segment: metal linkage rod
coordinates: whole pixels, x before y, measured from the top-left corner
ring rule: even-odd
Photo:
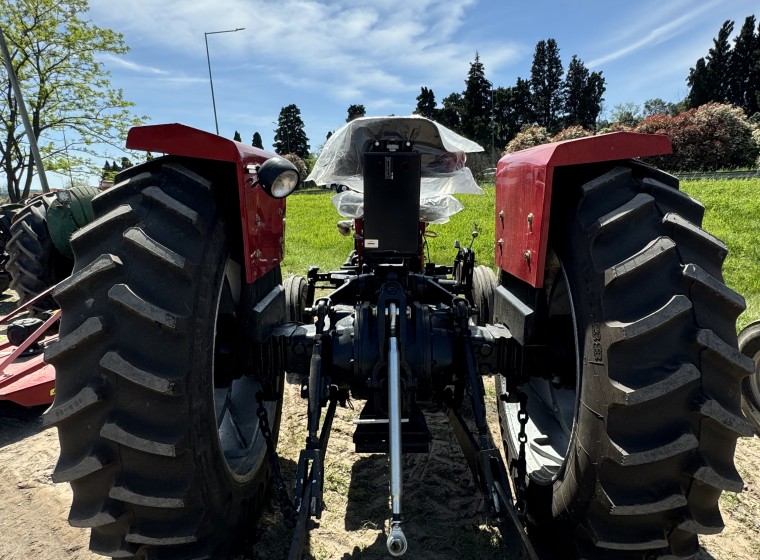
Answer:
[[[392,511],[391,526],[387,542],[387,547],[390,554],[394,556],[401,556],[407,551],[407,541],[401,526],[401,510],[402,488],[403,481],[401,460],[402,454],[400,364],[398,344],[398,309],[396,303],[389,303],[389,322],[390,320],[388,362],[388,399],[389,433],[390,481],[391,507]]]

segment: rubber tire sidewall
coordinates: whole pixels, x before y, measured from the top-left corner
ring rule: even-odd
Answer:
[[[742,381],[742,408],[748,420],[750,420],[754,426],[757,434],[760,436],[760,393],[757,388],[760,387],[760,321],[756,321],[746,326],[739,334],[738,339],[739,351],[754,361],[754,373]]]
[[[307,300],[307,289],[308,287],[306,279],[301,276],[288,276],[283,282],[283,286],[285,291],[286,307],[286,318],[288,322],[304,323],[304,319]]]
[[[472,286],[472,304],[478,311],[478,325],[484,325],[492,322],[493,318],[493,305],[494,291],[497,285],[496,277],[492,269],[483,265],[478,265],[473,269]]]
[[[225,272],[225,265],[228,255],[223,224],[218,223],[212,234],[208,254],[204,255],[203,269],[215,271],[213,275],[207,274],[201,275],[198,291],[198,304],[193,331],[194,344],[191,352],[192,368],[191,373],[188,417],[194,421],[190,445],[197,453],[196,463],[201,467],[196,475],[196,483],[204,485],[205,504],[210,517],[219,525],[214,532],[225,537],[219,539],[224,550],[231,542],[234,549],[244,537],[241,529],[261,513],[271,472],[265,454],[260,467],[247,481],[242,483],[234,478],[225,461],[217,431],[213,393],[213,375],[214,339],[208,326],[215,322],[216,305]],[[269,418],[274,440],[277,441],[282,405],[282,399],[277,404],[274,418]],[[230,512],[236,512],[230,517]]]

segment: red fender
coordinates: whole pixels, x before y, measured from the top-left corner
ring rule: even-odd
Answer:
[[[127,148],[201,159],[228,162],[235,164],[245,260],[246,282],[252,283],[277,265],[283,259],[285,199],[275,199],[267,195],[260,186],[251,187],[254,174],[249,166],[261,164],[276,154],[177,123],[136,127],[128,131]]]
[[[497,167],[495,186],[495,212],[496,216],[495,239],[495,262],[499,268],[535,287],[542,287],[549,229],[553,174],[556,167],[626,159],[672,153],[671,141],[667,136],[624,132],[606,134],[542,145],[501,157]]]

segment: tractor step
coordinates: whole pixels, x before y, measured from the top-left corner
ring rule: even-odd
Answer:
[[[387,415],[375,415],[365,406],[359,418],[354,421],[356,428],[353,435],[353,439],[356,453],[388,453],[389,437],[389,427]],[[428,428],[424,415],[415,403],[409,410],[402,413],[402,453],[429,453],[432,436]]]

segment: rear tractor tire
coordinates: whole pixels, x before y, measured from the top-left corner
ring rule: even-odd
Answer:
[[[12,278],[6,268],[8,259],[7,244],[11,237],[11,225],[14,215],[22,206],[18,204],[5,204],[0,207],[0,295],[9,289]]]
[[[31,200],[29,204],[18,211],[11,225],[11,237],[7,244],[9,257],[6,267],[12,277],[11,286],[19,294],[19,305],[22,305],[65,278],[71,273],[74,261],[69,241],[73,232],[93,220],[92,199],[98,192],[97,188],[85,186],[76,186],[63,191],[41,195]],[[34,305],[36,311],[46,311],[56,308],[52,297],[46,297]]]
[[[19,307],[69,275],[74,263],[57,252],[48,229],[47,212],[55,197],[54,192],[37,197],[17,213],[10,228],[11,236],[6,246],[9,257],[5,267],[11,277],[10,288],[17,292]],[[55,302],[49,296],[35,304],[34,308],[39,311],[55,309]]]
[[[742,386],[742,407],[746,416],[754,425],[756,433],[760,436],[760,321],[756,321],[748,325],[739,333],[738,340],[739,349],[742,353],[753,361],[754,369],[754,373],[744,380]]]
[[[241,528],[263,509],[270,475],[265,442],[257,416],[257,395],[261,389],[241,335],[257,302],[281,284],[279,267],[270,271],[252,285],[246,285],[232,235],[228,233],[212,183],[171,158],[162,158],[123,173],[117,186],[93,199],[96,219],[73,236],[74,272],[53,293],[63,312],[59,342],[46,350],[46,360],[57,367],[56,398],[44,419],[58,428],[61,452],[52,480],[71,483],[73,498],[69,519],[73,526],[91,528],[90,549],[104,556],[178,559],[223,558],[241,536]],[[264,401],[273,436],[276,442],[282,401]],[[282,375],[278,375],[274,385],[282,389]]]
[[[726,245],[700,229],[703,206],[679,191],[675,178],[633,161],[609,165],[557,169],[544,289],[546,312],[542,339],[553,355],[551,380],[537,377],[520,387],[528,396],[525,496],[533,535],[570,536],[581,558],[606,559],[692,558],[699,552],[698,534],[718,533],[724,526],[717,503],[722,490],[741,491],[743,482],[732,463],[737,437],[751,435],[752,429],[741,414],[740,381],[748,372],[746,359],[738,353],[735,323],[745,301],[725,286],[721,271]],[[520,453],[518,405],[497,399],[503,438],[510,462]],[[507,392],[506,379],[496,376],[497,396]]]

